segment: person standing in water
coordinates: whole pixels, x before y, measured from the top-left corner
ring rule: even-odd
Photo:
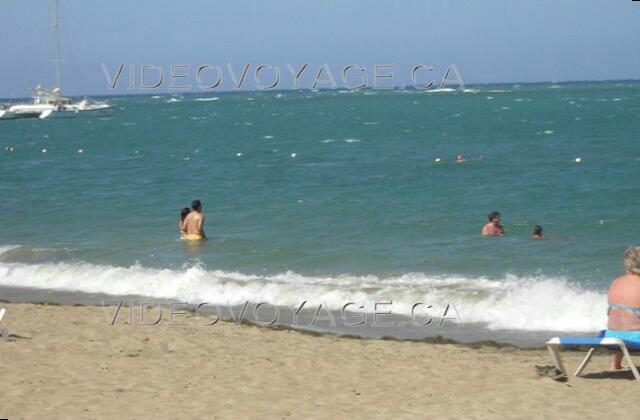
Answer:
[[[205,219],[201,211],[202,207],[200,200],[192,200],[192,211],[187,214],[182,222],[181,229],[184,235],[184,239],[189,240],[207,240],[203,227]]]
[[[536,240],[541,240],[542,238],[542,234],[543,230],[541,226],[540,225],[536,225],[534,229],[533,235],[533,239]]]
[[[181,210],[180,216],[179,227],[180,237],[181,239],[185,239],[186,234],[183,230],[183,224],[186,217],[191,211],[189,207],[186,207]]]
[[[504,230],[500,222],[501,214],[497,211],[492,211],[488,216],[489,222],[482,228],[481,233],[484,236],[499,236],[504,235]]]

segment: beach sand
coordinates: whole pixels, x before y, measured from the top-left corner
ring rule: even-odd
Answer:
[[[203,325],[211,320],[189,314],[176,317],[179,322],[187,322],[190,326],[173,326],[165,319],[155,326],[125,325],[126,315],[121,313],[115,326],[107,322],[116,308],[41,305],[37,304],[1,304],[8,309],[1,327],[20,337],[0,341],[0,418],[197,418],[371,418],[596,418],[603,414],[627,417],[636,408],[622,402],[635,400],[640,388],[628,371],[600,374],[610,363],[607,354],[597,354],[586,371],[587,378],[571,378],[564,384],[536,374],[534,366],[551,364],[546,349],[525,350],[508,347],[474,347],[450,344],[353,339],[221,322],[208,328]],[[563,356],[569,369],[575,368],[584,353],[565,352]]]

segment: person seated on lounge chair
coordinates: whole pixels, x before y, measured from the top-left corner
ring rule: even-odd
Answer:
[[[627,272],[622,276],[614,280],[610,286],[608,293],[608,318],[607,329],[605,333],[605,337],[613,337],[629,341],[640,343],[640,246],[631,246],[624,252],[624,264]],[[622,353],[616,352],[613,356],[611,368],[616,370],[621,369]]]

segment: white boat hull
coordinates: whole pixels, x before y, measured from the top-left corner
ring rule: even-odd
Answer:
[[[0,119],[36,118],[41,118],[42,115],[49,116],[56,109],[55,106],[48,104],[15,104],[0,112]]]
[[[54,106],[50,105],[19,104],[8,108],[4,110],[0,110],[0,120],[28,118],[48,119],[51,118],[90,117],[97,117],[109,114],[112,109],[111,105],[103,104],[93,104],[85,106],[74,104],[58,109]]]
[[[54,118],[64,118],[87,117],[98,117],[110,114],[113,108],[110,105],[102,104],[93,106],[81,108],[75,107],[58,110],[53,113],[51,117]]]

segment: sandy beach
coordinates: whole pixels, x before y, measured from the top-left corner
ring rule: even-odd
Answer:
[[[155,326],[129,325],[121,313],[114,326],[108,323],[116,308],[19,304],[2,304],[8,310],[1,325],[13,335],[9,340],[0,340],[0,361],[3,385],[0,391],[0,417],[12,419],[52,417],[57,418],[338,418],[343,417],[356,418],[595,418],[599,412],[628,417],[628,408],[618,402],[637,396],[638,387],[629,372],[599,373],[608,366],[609,359],[606,354],[596,355],[586,372],[586,378],[571,378],[565,384],[536,374],[534,366],[551,363],[545,349],[524,350],[510,347],[474,346],[344,338],[222,322],[206,327],[211,320],[188,314],[174,318],[187,326],[170,325],[165,319]],[[564,353],[565,362],[571,370],[579,363],[581,352]]]

